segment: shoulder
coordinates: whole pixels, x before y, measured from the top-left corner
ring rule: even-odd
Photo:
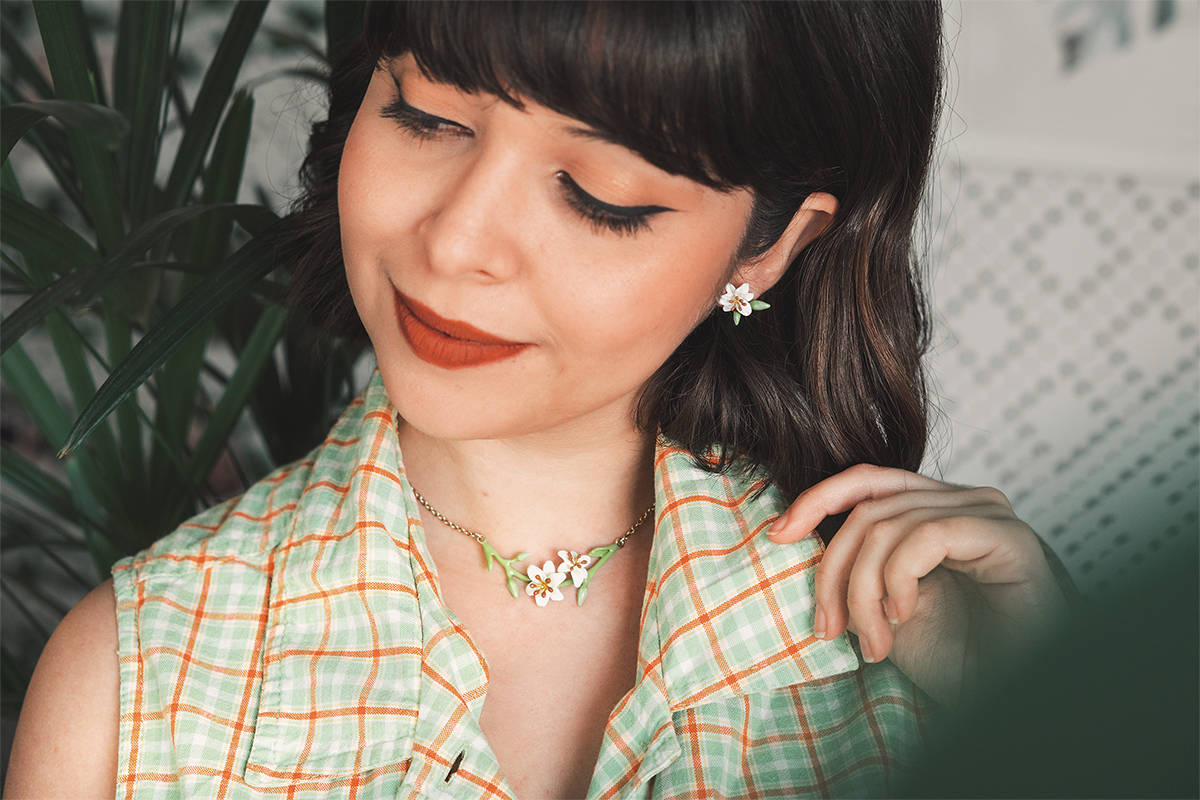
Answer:
[[[106,581],[86,596],[59,624],[42,654],[26,694],[13,745],[5,789],[7,797],[111,797],[115,796],[119,719],[119,685],[118,640],[113,582]]]

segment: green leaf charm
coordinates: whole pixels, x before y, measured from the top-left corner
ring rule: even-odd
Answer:
[[[588,591],[588,585],[595,573],[619,548],[616,543],[595,548],[587,554],[590,558],[596,559],[596,562],[587,568],[587,576],[576,590],[577,605],[581,606],[586,598]]]
[[[502,565],[505,574],[506,586],[514,599],[519,599],[519,591],[516,582],[518,578],[528,584],[530,578],[512,568],[512,564],[522,561],[528,556],[529,552],[522,552],[511,558],[507,559],[500,555],[488,541],[480,541],[485,557],[487,569],[491,571],[494,560]]]

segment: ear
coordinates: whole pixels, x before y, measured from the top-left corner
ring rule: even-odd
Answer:
[[[832,222],[838,210],[838,201],[833,195],[817,191],[806,198],[781,237],[770,249],[756,259],[739,266],[735,272],[734,283],[747,282],[755,296],[759,296],[773,286],[784,274],[801,250],[822,234]]]

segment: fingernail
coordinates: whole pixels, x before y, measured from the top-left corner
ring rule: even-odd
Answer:
[[[898,615],[898,611],[894,602],[888,597],[886,597],[883,602],[884,610],[890,624],[894,626],[899,624]]]
[[[866,663],[874,663],[875,659],[871,651],[869,642],[866,637],[860,636],[860,647],[863,659]]]
[[[825,639],[826,622],[825,615],[822,609],[818,607],[815,612],[814,633],[818,639]]]
[[[786,512],[776,519],[772,524],[768,530],[768,536],[773,535],[781,531],[786,526],[788,515]]]

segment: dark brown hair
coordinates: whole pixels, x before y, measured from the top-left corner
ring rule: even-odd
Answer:
[[[829,229],[798,256],[783,279],[762,298],[773,306],[734,327],[728,315],[716,312],[702,322],[653,376],[639,403],[639,424],[684,446],[708,469],[764,469],[789,499],[828,475],[861,462],[917,470],[927,438],[927,403],[920,361],[927,341],[927,319],[912,238],[931,157],[941,99],[941,9],[936,0],[916,2],[428,2],[368,4],[364,36],[331,71],[329,118],[316,124],[302,172],[305,188],[281,245],[292,269],[291,298],[318,322],[351,337],[365,336],[348,292],[341,255],[336,196],[341,147],[378,61],[411,51],[427,75],[469,91],[490,92],[518,105],[528,99],[606,132],[653,164],[720,190],[744,186],[754,193],[754,209],[738,258],[751,259],[773,245],[810,192],[828,192],[839,198],[840,208]]]

